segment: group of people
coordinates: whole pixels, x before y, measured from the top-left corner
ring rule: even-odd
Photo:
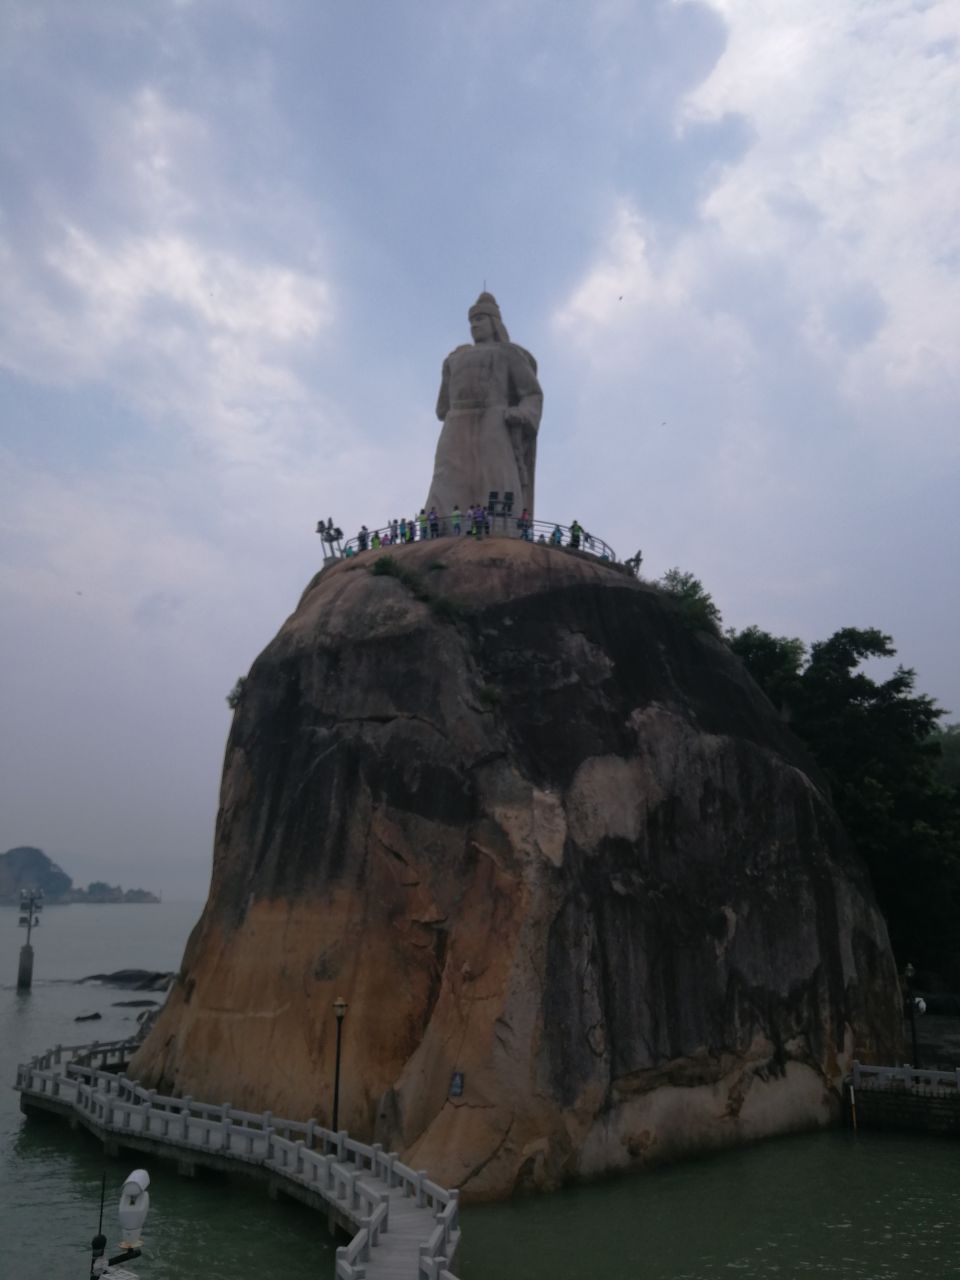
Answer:
[[[439,538],[449,531],[454,536],[471,536],[479,538],[491,535],[491,512],[478,502],[468,507],[464,514],[456,504],[448,515],[440,515],[435,508],[421,510],[419,515],[409,519],[393,519],[385,529],[371,531],[363,524],[356,538],[356,553]],[[542,532],[536,539],[539,544],[569,547],[575,550],[593,550],[593,540],[575,519],[569,527],[566,543],[562,527],[556,524],[549,538]],[[525,507],[515,521],[520,538],[527,541],[534,541],[533,519]],[[348,544],[345,554],[349,556],[355,554],[354,548]]]
[[[393,519],[384,530],[371,532],[366,525],[362,526],[356,538],[357,551],[400,545],[437,538],[448,532],[455,536],[467,535],[479,538],[491,534],[491,512],[478,502],[468,507],[465,513],[456,505],[448,515],[442,515],[434,508],[421,510],[419,515],[409,519]],[[516,520],[522,537],[528,538],[532,522],[526,508]]]

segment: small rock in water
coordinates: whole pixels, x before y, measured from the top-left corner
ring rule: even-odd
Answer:
[[[166,991],[172,983],[174,973],[129,969],[112,972],[88,975],[78,980],[81,983],[96,981],[109,985],[139,990]]]
[[[93,1013],[76,1016],[74,1020],[78,1022],[86,1022],[96,1020],[100,1020],[102,1016],[100,1012],[93,1012]]]
[[[124,1007],[137,1008],[154,1007],[159,1003],[154,1000],[145,999],[143,1000],[131,1000],[116,1002],[112,1002],[112,1007]]]

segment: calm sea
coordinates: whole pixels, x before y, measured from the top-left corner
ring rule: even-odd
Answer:
[[[937,1280],[960,1276],[960,1145],[945,1141],[832,1132],[778,1140],[712,1158],[539,1198],[467,1210],[463,1215],[464,1241],[458,1272],[466,1280],[696,1280],[823,1277],[839,1280]],[[49,907],[36,934],[35,986],[30,996],[18,996],[13,987],[21,935],[14,910],[0,908],[0,1076],[11,1085],[17,1062],[54,1044],[116,1038],[132,1031],[136,1012],[114,1002],[139,997],[111,988],[74,985],[85,974],[124,968],[175,969],[200,905]],[[261,1186],[212,1176],[183,1181],[163,1163],[154,1163],[145,1255],[133,1266],[141,1280],[308,1280],[332,1277],[334,1248],[320,1215],[294,1203],[270,1202]],[[115,1206],[120,1184],[134,1162],[129,1156],[107,1161],[92,1138],[50,1118],[23,1119],[13,1089],[0,1088],[0,1277],[22,1280],[87,1280],[90,1241],[96,1230],[101,1174],[107,1172],[106,1232],[112,1246],[116,1241]],[[75,1024],[77,1014],[97,1011],[101,1021]]]

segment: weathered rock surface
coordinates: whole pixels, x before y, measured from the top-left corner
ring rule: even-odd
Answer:
[[[188,945],[179,979],[133,1066],[142,1080],[208,1100],[330,1121],[336,996],[346,997],[340,1124],[376,1139],[471,1197],[490,1197],[827,1121],[836,1112],[840,1075],[852,1056],[894,1058],[901,1038],[897,984],[883,921],[807,758],[723,643],[689,629],[668,599],[608,565],[564,551],[523,542],[447,540],[394,550],[403,577],[371,574],[374,554],[330,568],[310,584],[298,608],[252,667],[227,746],[210,899]],[[462,1097],[450,1097],[451,1073],[464,1072]]]

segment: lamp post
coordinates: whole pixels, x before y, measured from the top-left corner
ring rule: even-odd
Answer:
[[[913,1058],[912,1065],[915,1070],[919,1068],[916,1026],[916,1015],[915,1000],[913,995],[912,980],[915,975],[916,971],[912,963],[908,962],[904,969],[904,977],[906,985],[907,1001],[910,1020]]]
[[[341,1049],[342,1030],[343,1020],[348,1006],[341,996],[334,1003],[337,1026],[336,1043],[334,1089],[332,1121],[332,1128],[334,1132],[338,1132]]]
[[[20,892],[20,911],[19,926],[27,928],[27,939],[20,952],[18,970],[17,991],[29,991],[32,983],[33,961],[33,949],[31,943],[32,929],[39,924],[39,914],[43,907],[43,892],[38,889],[25,889]]]

